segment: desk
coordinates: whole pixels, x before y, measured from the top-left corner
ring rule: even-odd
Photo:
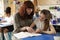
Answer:
[[[42,35],[34,37],[23,38],[22,40],[54,40],[54,35],[44,34],[42,34]]]
[[[0,27],[2,28],[2,40],[4,40],[4,35],[3,28],[6,27],[12,27],[13,25],[9,23],[0,23]]]
[[[59,27],[60,23],[56,23],[58,24],[52,24],[54,25],[58,25]]]
[[[60,23],[56,23],[58,24],[53,24],[53,25],[58,33],[59,31],[60,33]]]

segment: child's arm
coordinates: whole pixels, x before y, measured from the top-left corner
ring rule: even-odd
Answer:
[[[35,32],[36,33],[40,33],[41,32],[40,29],[36,29],[36,30],[37,31],[33,30],[34,25],[35,27],[35,23],[33,22],[30,27],[33,28],[31,30]]]
[[[41,30],[40,29],[36,29],[35,33],[36,32],[37,33],[41,33]]]
[[[53,26],[51,24],[50,27],[50,31],[43,31],[43,33],[52,34],[56,34],[56,32]]]
[[[26,29],[27,31],[31,33],[35,33],[35,30],[32,28],[35,26],[34,22],[29,26],[31,27],[27,26],[22,28],[22,29]]]

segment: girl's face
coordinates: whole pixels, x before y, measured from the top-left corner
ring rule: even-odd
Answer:
[[[10,17],[10,14],[4,14],[8,17]]]
[[[40,20],[44,21],[46,19],[44,14],[42,13],[41,12],[39,19],[40,17]]]
[[[32,8],[27,8],[26,10],[28,14],[29,16],[33,10]]]

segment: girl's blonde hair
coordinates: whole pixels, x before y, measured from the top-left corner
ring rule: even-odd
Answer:
[[[52,15],[49,10],[44,9],[40,12],[44,14],[46,18],[44,22],[44,30],[47,30],[49,28],[49,24],[50,20],[52,17]]]

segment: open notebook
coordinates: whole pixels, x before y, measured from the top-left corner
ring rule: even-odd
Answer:
[[[42,35],[40,34],[33,33],[25,32],[22,32],[18,33],[14,34],[14,35],[17,39],[29,37],[36,36]]]

